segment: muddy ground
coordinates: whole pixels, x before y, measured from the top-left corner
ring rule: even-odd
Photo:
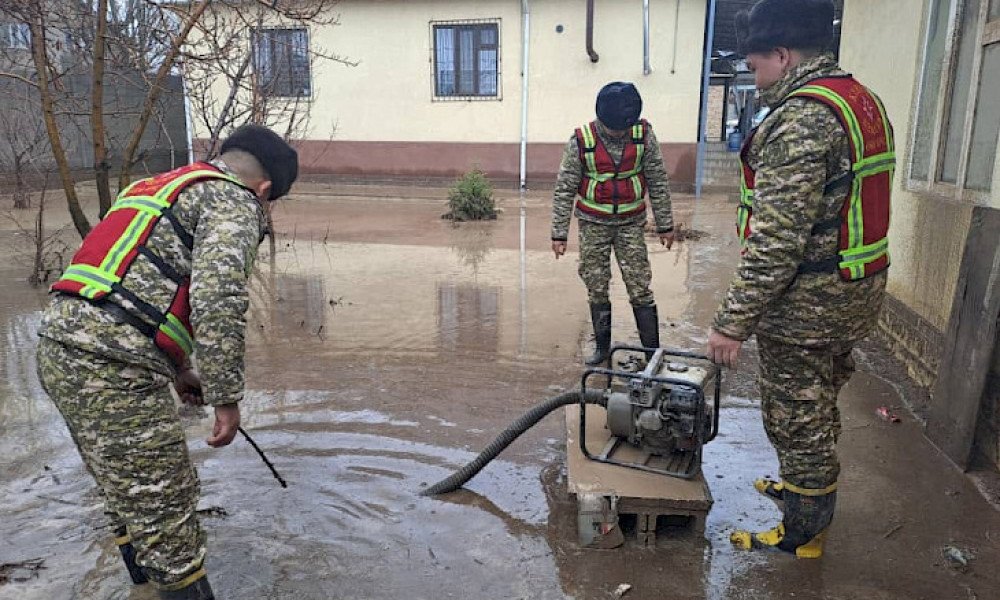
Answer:
[[[212,420],[188,414],[189,442],[203,485],[204,523],[209,533],[208,573],[220,599],[606,599],[623,583],[632,585],[626,599],[666,599],[983,600],[1000,598],[1000,517],[971,482],[929,444],[886,370],[880,348],[869,343],[859,353],[861,369],[841,396],[845,429],[839,446],[844,467],[840,499],[824,559],[808,562],[777,554],[736,552],[726,540],[733,526],[768,527],[779,518],[775,507],[752,491],[752,478],[776,474],[776,460],[763,432],[753,383],[756,350],[748,347],[739,373],[726,375],[720,437],[707,447],[704,470],[715,500],[704,537],[672,529],[655,549],[581,550],[576,543],[576,503],[566,494],[564,419],[553,415],[531,430],[459,492],[438,499],[416,494],[471,459],[499,430],[537,402],[577,383],[589,331],[585,292],[576,274],[575,233],[571,234],[570,254],[557,262],[549,252],[547,194],[501,197],[504,212],[496,222],[457,225],[441,220],[443,191],[335,186],[312,184],[277,210],[275,249],[262,248],[253,285],[244,423],[290,485],[282,490],[244,440],[217,451],[203,442]],[[0,270],[0,373],[0,565],[41,559],[20,568],[0,568],[0,598],[15,600],[154,599],[149,586],[132,588],[103,522],[100,502],[56,410],[40,391],[34,372],[35,333],[45,293],[27,286],[21,259],[27,237],[8,222],[0,227],[0,248],[13,258]],[[669,251],[655,246],[651,255],[664,345],[698,351],[737,256],[731,205],[723,198],[679,198],[674,203],[678,221],[701,234]],[[613,289],[615,340],[638,340],[623,287],[616,274]],[[901,423],[884,422],[875,415],[885,405],[901,417]],[[49,222],[57,229],[66,218],[54,213]]]

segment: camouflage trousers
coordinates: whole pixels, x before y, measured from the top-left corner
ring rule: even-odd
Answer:
[[[620,225],[605,225],[579,220],[579,274],[588,289],[588,300],[590,304],[609,304],[609,287],[611,276],[610,253],[613,248],[632,306],[646,306],[654,303],[654,296],[650,289],[651,271],[642,224]]]
[[[44,388],[63,416],[84,463],[102,491],[112,530],[124,526],[136,550],[136,561],[155,585],[170,588],[200,571],[205,555],[206,536],[195,515],[201,486],[190,459],[174,399],[169,390],[169,379],[162,374],[102,357],[43,337],[38,346],[38,376]]]
[[[856,369],[851,355],[853,344],[844,343],[808,348],[788,344],[757,335],[760,363],[759,387],[765,430],[778,455],[781,478],[793,485],[808,489],[823,489],[835,483],[839,475],[840,467],[835,448],[841,429],[840,414],[837,405],[838,394]]]

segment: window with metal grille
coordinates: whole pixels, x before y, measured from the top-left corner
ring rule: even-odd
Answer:
[[[496,99],[500,98],[499,22],[442,22],[432,23],[434,78],[434,97],[442,99],[471,99],[475,98]]]
[[[997,152],[1000,133],[1000,0],[928,0],[930,4],[923,61],[908,177],[910,189],[930,191],[943,196],[975,202],[987,202],[997,176]]]
[[[4,24],[0,26],[0,47],[10,49],[30,49],[31,34],[29,25],[25,24]]]
[[[257,87],[265,96],[290,97],[307,97],[311,95],[311,85],[308,30],[304,29],[289,29],[258,29],[253,32],[253,57]]]

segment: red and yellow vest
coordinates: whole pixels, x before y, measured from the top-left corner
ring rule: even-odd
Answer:
[[[171,210],[182,190],[196,182],[211,179],[223,179],[244,187],[242,183],[206,163],[195,163],[148,179],[137,181],[121,192],[101,222],[88,234],[60,279],[52,286],[51,291],[81,297],[99,306],[113,293],[132,303],[152,324],[136,317],[128,320],[154,340],[155,345],[178,366],[184,365],[193,349],[193,330],[190,323],[189,278],[179,273],[146,246],[147,239],[161,218],[166,218],[182,242],[190,251],[193,247],[193,237],[177,220]],[[142,255],[155,265],[162,275],[178,285],[170,306],[158,307],[147,302],[120,284],[138,255]]]
[[[816,79],[790,93],[781,103],[793,98],[808,98],[822,102],[833,110],[848,135],[852,162],[850,174],[842,180],[828,182],[823,193],[850,182],[850,190],[838,218],[830,222],[815,224],[813,234],[839,228],[840,246],[838,255],[827,260],[800,266],[800,273],[839,271],[843,280],[852,281],[863,279],[885,270],[890,264],[887,236],[890,218],[890,198],[895,165],[893,130],[880,99],[851,76],[835,76]],[[737,228],[743,246],[751,235],[750,221],[753,210],[755,174],[747,158],[754,138],[752,133],[741,151],[741,202],[738,209]]]
[[[632,126],[620,161],[617,165],[596,133],[596,122],[591,122],[576,130],[577,143],[584,172],[578,189],[577,208],[586,213],[602,216],[613,215],[629,215],[645,211],[646,178],[643,172],[643,162],[648,124],[645,120]]]

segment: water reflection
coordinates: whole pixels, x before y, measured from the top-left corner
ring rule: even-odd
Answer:
[[[460,263],[470,268],[474,275],[478,275],[480,267],[494,249],[494,243],[493,239],[495,224],[490,222],[487,223],[454,223],[451,227],[449,233],[449,243],[452,250],[459,259]]]
[[[442,352],[473,351],[496,354],[499,348],[499,321],[500,287],[482,287],[441,283],[438,287],[438,305],[439,347]]]

